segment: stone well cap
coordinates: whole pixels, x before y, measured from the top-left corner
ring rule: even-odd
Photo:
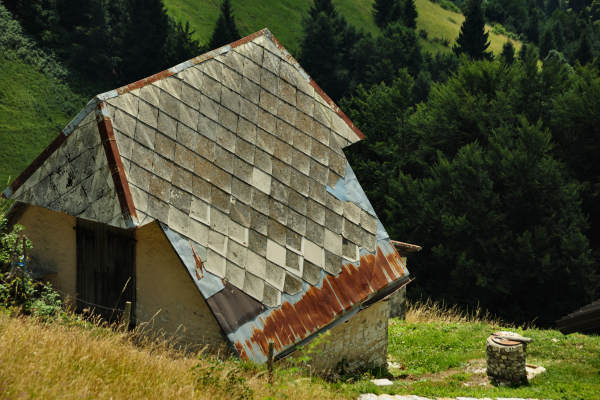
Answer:
[[[506,346],[515,346],[524,343],[528,343],[532,342],[532,339],[521,335],[514,332],[506,331],[499,331],[492,334],[491,338],[495,343]]]

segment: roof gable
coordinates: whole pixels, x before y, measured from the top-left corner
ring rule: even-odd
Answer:
[[[3,193],[12,199],[25,203],[43,207],[85,219],[109,224],[118,227],[124,228],[133,226],[130,216],[122,211],[120,195],[122,183],[114,180],[109,161],[112,155],[107,147],[111,143],[107,140],[105,126],[99,108],[86,107],[78,117],[75,124],[70,124],[63,131],[17,180]],[[101,122],[96,121],[96,114]]]

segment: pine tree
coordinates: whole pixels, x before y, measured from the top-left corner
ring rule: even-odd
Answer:
[[[214,49],[240,39],[240,35],[235,22],[231,7],[230,0],[223,0],[221,7],[221,12],[208,45],[210,49]]]
[[[552,31],[550,29],[546,29],[544,32],[540,41],[540,57],[543,59],[548,55],[549,51],[556,48]]]
[[[403,15],[403,10],[400,3],[400,0],[375,0],[375,2],[373,5],[373,14],[374,20],[376,24],[380,29],[384,29],[389,23],[402,19]]]
[[[529,0],[528,5],[528,21],[526,31],[526,36],[529,41],[537,44],[539,40],[539,26],[538,13],[535,2],[534,0]]]
[[[119,55],[123,58],[121,79],[125,82],[130,82],[150,75],[162,70],[168,66],[163,58],[165,51],[169,29],[169,21],[162,0],[127,0],[126,9],[129,16],[123,47]]]
[[[301,64],[318,84],[322,87],[329,96],[336,100],[342,97],[348,89],[351,63],[348,56],[355,44],[361,37],[355,30],[351,28],[343,17],[338,14],[331,0],[315,0],[309,11],[309,16],[303,19],[303,26],[304,36],[302,40],[299,60]]]
[[[560,0],[548,0],[546,4],[546,12],[548,16],[551,16],[555,10],[559,9],[560,7]]]
[[[402,16],[403,21],[405,26],[410,27],[408,28],[416,29],[416,21],[418,14],[416,9],[415,0],[404,0]]]
[[[504,63],[508,65],[512,65],[514,61],[515,57],[515,50],[513,45],[511,41],[507,41],[503,46],[502,52],[500,56]]]
[[[478,59],[491,58],[491,53],[486,51],[491,43],[487,40],[489,35],[485,30],[485,23],[481,4],[481,0],[468,0],[466,7],[465,18],[460,31],[459,36],[453,49],[456,54],[464,53],[473,59]]]
[[[591,5],[590,8],[590,15],[592,19],[592,21],[596,21],[596,20],[600,19],[600,0],[593,0]]]
[[[581,35],[579,41],[578,46],[574,54],[574,58],[582,65],[584,65],[592,61],[593,57],[591,45],[588,33],[584,30]]]
[[[586,0],[569,0],[568,3],[569,8],[573,9],[576,13],[578,13],[584,10],[586,6],[588,1]]]

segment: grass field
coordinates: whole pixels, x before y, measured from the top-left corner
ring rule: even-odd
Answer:
[[[510,398],[529,398],[563,400],[599,400],[600,394],[600,337],[577,334],[564,335],[557,331],[506,326],[484,315],[477,314],[466,316],[459,311],[430,303],[410,306],[406,321],[394,319],[390,321],[388,354],[394,385],[383,389],[365,380],[354,384],[354,390],[361,392],[411,394],[435,398],[439,397]],[[532,380],[529,385],[518,388],[491,386],[485,377],[485,340],[493,331],[510,330],[534,339],[528,347],[527,363],[545,367],[547,371]]]
[[[275,35],[293,54],[297,53],[302,33],[301,22],[313,0],[279,0],[275,1],[255,0],[233,0],[232,4],[237,24],[243,36],[268,26]],[[424,29],[428,34],[428,40],[420,40],[427,51],[449,51],[457,36],[464,17],[460,14],[447,10],[428,0],[416,0],[418,14],[417,29]],[[219,12],[220,0],[164,0],[170,14],[180,21],[189,23],[196,33],[196,38],[202,43],[206,43],[211,34]],[[379,33],[371,15],[373,0],[334,0],[334,4],[353,26],[375,35]],[[506,36],[490,33],[491,50],[497,54],[501,51],[503,44],[508,40]],[[444,39],[448,40],[449,47],[442,44]],[[518,49],[521,43],[514,43]]]
[[[14,179],[42,150],[60,131],[78,111],[79,107],[83,107],[88,100],[71,92],[68,88],[43,74],[35,71],[32,67],[20,61],[5,58],[0,54],[0,116],[0,186],[3,190],[9,178]]]
[[[277,368],[272,386],[268,383],[265,367],[234,360],[221,360],[205,355],[186,355],[172,348],[167,341],[140,340],[140,336],[116,332],[103,328],[63,322],[45,323],[28,318],[10,316],[0,309],[0,398],[95,399],[121,398],[134,399],[188,398],[199,399],[211,398],[284,399],[352,399],[363,393],[415,394],[432,398],[465,396],[478,397],[535,398],[600,400],[600,337],[575,334],[565,336],[557,331],[532,329],[509,328],[534,339],[528,348],[528,363],[545,366],[547,372],[537,377],[527,386],[516,388],[490,386],[485,378],[485,338],[500,327],[498,323],[478,315],[466,317],[457,312],[429,304],[410,307],[406,321],[390,320],[389,341],[390,378],[395,382],[393,386],[382,388],[371,383],[369,374],[343,378],[336,382],[328,382],[310,375],[303,368]]]

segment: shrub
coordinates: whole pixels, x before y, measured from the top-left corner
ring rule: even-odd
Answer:
[[[17,224],[10,229],[4,214],[0,214],[0,306],[16,309],[19,313],[47,318],[59,314],[62,310],[62,303],[59,294],[47,283],[35,281],[27,269],[27,251],[32,248],[32,243],[23,233],[23,227]]]

